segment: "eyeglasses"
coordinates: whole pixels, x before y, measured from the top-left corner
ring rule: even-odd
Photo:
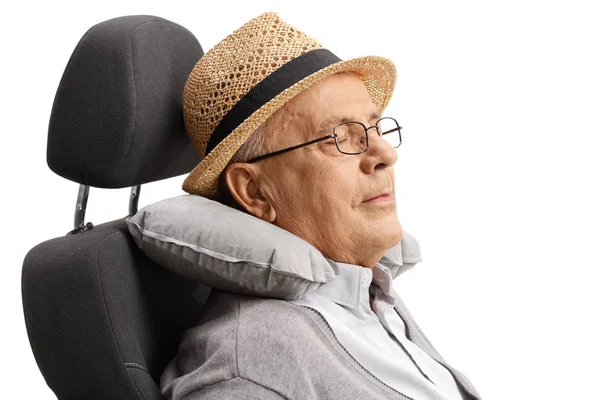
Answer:
[[[367,151],[368,147],[368,131],[374,127],[380,137],[381,137],[394,148],[398,148],[402,142],[400,130],[402,129],[394,118],[388,117],[383,117],[378,120],[374,126],[366,127],[362,122],[344,122],[336,125],[333,129],[333,133],[304,143],[253,158],[247,162],[252,163],[263,159],[290,151],[305,146],[332,138],[334,139],[338,151],[344,154],[353,155],[361,154]]]

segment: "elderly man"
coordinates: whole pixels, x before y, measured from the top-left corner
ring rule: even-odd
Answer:
[[[395,85],[395,70],[391,61],[380,57],[363,57],[342,61],[311,38],[282,21],[276,13],[265,13],[251,20],[208,52],[193,69],[184,91],[184,108],[187,132],[201,154],[206,155],[182,185],[188,193],[209,197],[290,232],[316,247],[339,272],[335,278],[299,299],[267,299],[218,290],[212,292],[199,325],[185,334],[177,356],[167,367],[161,379],[161,391],[169,399],[453,399],[481,399],[467,378],[445,362],[417,326],[392,287],[392,280],[410,265],[382,263],[383,256],[402,241],[409,246],[396,212],[393,166],[397,160],[396,148],[401,144],[400,126],[394,118],[382,115]]]

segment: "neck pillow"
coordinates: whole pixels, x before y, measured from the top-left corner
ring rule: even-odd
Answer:
[[[300,299],[323,284],[335,278],[339,272],[336,262],[327,258],[314,246],[297,236],[275,225],[205,197],[191,194],[186,194],[157,202],[144,207],[135,214],[126,218],[127,226],[137,245],[146,256],[158,264],[178,274],[219,289],[242,294],[281,299]],[[391,270],[393,278],[408,269],[421,260],[418,242],[404,231],[402,240],[385,254],[379,262]]]

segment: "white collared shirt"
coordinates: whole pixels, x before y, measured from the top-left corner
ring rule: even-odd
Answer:
[[[294,303],[310,307],[321,313],[329,324],[340,342],[357,361],[381,381],[398,391],[416,400],[462,400],[457,384],[449,371],[407,338],[404,321],[394,309],[395,299],[392,293],[392,275],[387,267],[379,263],[372,269],[356,265],[339,262],[335,262],[339,267],[339,275],[331,281],[324,284],[301,299],[289,300]],[[372,295],[372,307],[369,301]]]

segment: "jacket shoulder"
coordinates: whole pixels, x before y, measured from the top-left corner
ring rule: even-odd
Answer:
[[[187,393],[201,389],[205,386],[228,381],[234,378],[246,379],[261,385],[263,377],[271,375],[279,369],[278,364],[285,363],[310,349],[322,346],[323,335],[319,333],[317,324],[299,307],[285,300],[257,297],[227,292],[213,288],[205,303],[201,317],[196,325],[183,333],[176,357],[168,364],[161,378],[161,390],[168,399],[179,399]],[[249,384],[241,381],[228,384],[221,383],[220,387],[231,387],[235,388]]]
[[[221,338],[221,346],[231,346],[235,345],[238,358],[251,355],[255,361],[259,353],[271,358],[281,357],[279,350],[285,350],[286,356],[309,349],[313,349],[317,346],[329,346],[329,339],[323,333],[323,326],[315,312],[286,300],[282,299],[265,298],[221,291],[216,291],[210,303],[205,318],[199,322],[206,330],[206,335],[211,332],[210,336],[219,335],[228,335],[229,339]]]

